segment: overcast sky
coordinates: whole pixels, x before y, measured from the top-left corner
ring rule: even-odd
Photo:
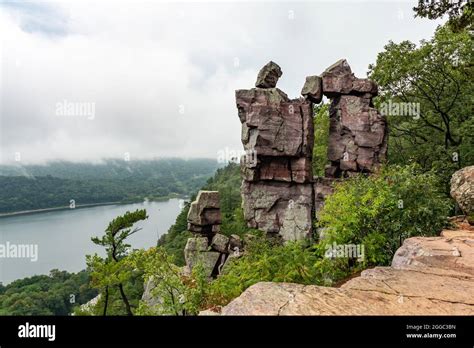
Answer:
[[[346,58],[357,76],[365,78],[368,65],[375,62],[377,54],[390,39],[396,42],[407,39],[416,42],[424,38],[430,38],[439,22],[414,18],[412,9],[416,1],[395,2],[391,1],[319,1],[292,3],[276,2],[205,2],[161,3],[149,1],[94,1],[47,2],[0,1],[0,93],[0,121],[1,163],[11,162],[17,157],[23,163],[35,163],[58,159],[78,161],[112,157],[121,159],[127,152],[131,159],[157,157],[203,157],[216,158],[218,151],[241,150],[240,125],[235,105],[234,90],[253,87],[259,69],[270,60],[277,62],[284,70],[278,86],[291,97],[298,97],[306,76],[318,74],[338,59]]]

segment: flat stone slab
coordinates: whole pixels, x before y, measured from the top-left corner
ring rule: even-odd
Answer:
[[[396,254],[391,267],[377,267],[363,271],[360,276],[350,280],[338,288],[288,283],[261,282],[252,286],[222,309],[221,315],[474,315],[474,229],[445,230],[440,237],[417,237],[407,239]]]

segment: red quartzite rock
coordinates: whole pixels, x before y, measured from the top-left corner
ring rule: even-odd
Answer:
[[[243,181],[241,191],[242,192],[244,216],[248,223],[249,227],[259,229],[271,234],[279,234],[285,240],[300,240],[308,237],[311,232],[312,228],[311,224],[313,211],[313,193],[312,184],[298,184],[278,182],[259,182],[255,183]]]
[[[323,94],[322,93],[322,78],[319,76],[314,75],[316,76],[310,76],[306,77],[306,81],[301,92],[302,95],[306,97],[312,102],[316,103],[320,103],[322,99]]]
[[[313,208],[312,199],[312,166],[311,162],[314,139],[312,100],[321,98],[321,78],[315,77],[307,87],[310,100],[300,99],[291,99],[274,84],[257,83],[258,88],[236,91],[236,101],[240,120],[242,124],[242,142],[246,151],[256,154],[254,161],[241,161],[242,185],[242,194],[245,218],[249,226],[260,229],[271,234],[277,234],[285,240],[293,240],[305,238],[311,233],[311,221]],[[258,81],[268,80],[267,75],[280,76],[277,69],[266,66],[259,73]]]
[[[327,176],[332,177],[349,177],[358,172],[372,173],[379,164],[385,160],[387,147],[387,134],[385,118],[372,106],[372,97],[377,96],[377,85],[373,81],[366,79],[359,79],[354,77],[349,66],[345,60],[340,60],[329,68],[322,74],[323,84],[323,93],[332,99],[329,110],[330,118],[328,149],[328,158],[332,165],[328,167]]]
[[[315,75],[307,77],[301,93],[305,98],[291,99],[282,91],[275,86],[282,73],[280,67],[272,61],[263,67],[257,79],[256,88],[236,91],[236,102],[239,116],[242,126],[241,138],[245,151],[253,153],[253,161],[241,161],[243,209],[248,226],[262,230],[270,234],[277,234],[284,240],[297,240],[312,234],[312,220],[314,212],[320,209],[326,196],[332,192],[332,182],[337,179],[354,176],[359,172],[372,173],[385,158],[387,149],[386,121],[373,106],[372,99],[378,92],[376,83],[368,79],[356,78],[346,60],[342,59],[329,67],[319,76]],[[312,171],[312,156],[314,140],[313,117],[313,103],[320,103],[323,95],[331,98],[327,157],[330,162],[325,169],[326,178],[313,180]]]
[[[265,65],[259,72],[255,86],[261,88],[272,88],[276,87],[277,81],[281,77],[282,73],[281,69],[278,64],[271,61]]]

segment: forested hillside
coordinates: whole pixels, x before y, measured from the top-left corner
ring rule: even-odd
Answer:
[[[17,280],[4,287],[0,282],[0,315],[69,315],[73,307],[86,302],[97,295],[97,291],[89,286],[90,278],[88,272],[84,271],[76,273],[69,273],[65,271],[51,270],[50,275],[39,275]]]
[[[214,172],[219,165],[216,161],[208,159],[195,159],[191,160],[173,159],[165,159],[152,161],[132,161],[108,160],[101,164],[57,162],[44,165],[10,166],[0,166],[0,213],[69,206],[72,199],[76,205],[112,202],[131,202],[143,200],[144,198],[153,199],[168,197],[174,195],[187,195],[201,187]]]

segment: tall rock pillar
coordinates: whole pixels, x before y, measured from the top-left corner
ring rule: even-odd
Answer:
[[[372,173],[386,158],[387,146],[387,135],[385,118],[373,107],[372,98],[377,95],[378,88],[375,82],[368,79],[355,78],[346,60],[342,59],[331,66],[322,74],[322,84],[323,94],[332,100],[329,111],[330,120],[328,154],[328,159],[332,162],[326,169],[326,177],[349,177],[358,172]]]
[[[285,93],[275,86],[282,73],[280,67],[271,61],[261,69],[254,89],[236,91],[236,100],[239,118],[242,124],[242,142],[247,155],[241,159],[243,212],[249,227],[255,228],[280,237],[284,240],[300,240],[310,235],[312,231],[313,201],[312,168],[311,162],[314,136],[312,113],[312,102],[304,99],[289,99]]]

